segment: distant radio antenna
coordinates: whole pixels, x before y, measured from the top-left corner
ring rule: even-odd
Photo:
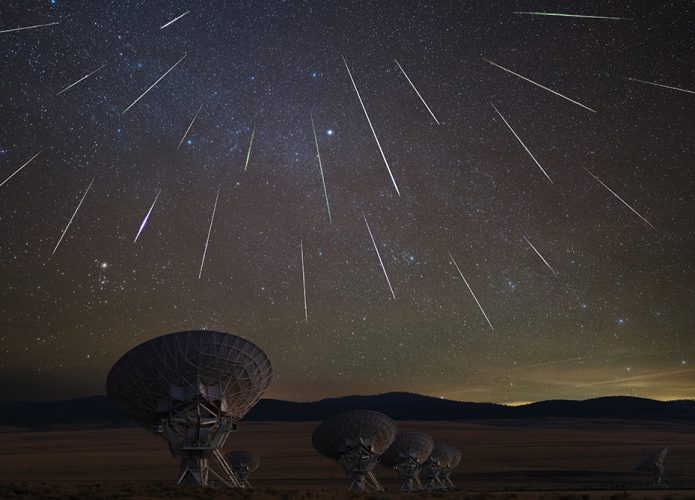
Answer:
[[[404,433],[399,433],[393,443],[379,458],[379,463],[387,467],[390,467],[396,470],[401,480],[401,491],[408,492],[418,491],[424,489],[418,475],[421,466],[429,457],[434,447],[434,442],[432,438],[426,434],[415,432],[406,432]]]
[[[260,465],[260,460],[258,456],[250,451],[242,450],[237,450],[229,452],[225,455],[225,459],[231,468],[239,482],[242,488],[252,488],[252,486],[248,479],[250,474],[258,469]]]
[[[664,462],[668,452],[668,446],[667,446],[655,452],[646,451],[647,456],[636,466],[634,470],[640,472],[651,472],[655,474],[655,478],[652,485],[653,489],[660,488],[667,488],[668,486],[663,480],[665,469]]]
[[[451,478],[452,471],[460,464],[462,457],[461,452],[456,448],[450,445],[446,445],[449,447],[449,462],[447,466],[442,469],[441,474],[441,479],[447,490],[451,491],[455,490],[455,486]]]
[[[386,451],[395,439],[397,432],[396,425],[392,419],[382,413],[366,410],[356,410],[337,414],[322,422],[315,430],[312,436],[312,443],[317,451],[340,464],[350,479],[349,489],[355,492],[373,491],[377,492],[384,491],[372,471],[380,455]]]
[[[425,490],[430,491],[438,490],[443,491],[450,491],[456,488],[450,478],[451,472],[460,462],[461,458],[460,452],[454,447],[442,442],[435,442],[433,449],[429,457],[422,466],[420,472],[420,476],[424,482],[424,486]]]

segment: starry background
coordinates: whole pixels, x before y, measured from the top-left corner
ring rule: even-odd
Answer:
[[[2,1],[0,30],[53,22],[58,25],[0,34],[0,182],[41,150],[41,154],[0,188],[0,370],[1,398],[62,398],[103,392],[107,370],[128,348],[155,336],[182,329],[209,328],[232,332],[254,341],[268,353],[276,372],[269,396],[302,401],[345,394],[406,390],[461,400],[512,402],[625,394],[667,399],[694,397],[695,314],[694,95],[631,81],[630,77],[695,90],[695,10],[689,2],[615,1],[405,1],[56,1]],[[341,58],[347,60],[401,192],[396,194]],[[592,113],[484,62],[483,56],[597,110]],[[516,15],[517,9],[627,17],[633,20],[575,19]],[[333,220],[328,222],[310,116],[314,116]],[[392,298],[360,212],[367,216],[397,297]],[[549,183],[489,103],[495,104],[553,180]],[[450,250],[495,328],[491,330],[449,258]],[[652,229],[583,170],[594,173],[656,227]],[[437,125],[394,62],[397,58],[442,124]],[[220,193],[201,280],[198,274],[218,185]],[[91,180],[95,181],[54,256],[53,249]],[[308,322],[304,315],[299,239],[305,250]],[[187,57],[126,113],[122,111],[186,53]],[[159,189],[160,195],[137,243],[132,240]],[[555,277],[523,238],[528,237],[558,273]],[[59,91],[105,63],[104,68],[58,96]],[[179,150],[178,144],[201,103],[202,109]],[[252,129],[256,130],[247,172],[244,165]],[[165,29],[159,27],[188,10],[188,14]]]

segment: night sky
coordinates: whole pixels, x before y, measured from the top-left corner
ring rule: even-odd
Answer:
[[[346,394],[403,390],[470,401],[515,402],[621,394],[667,399],[695,397],[695,121],[695,9],[690,2],[621,1],[256,1],[2,1],[0,31],[55,22],[45,27],[0,33],[0,183],[0,232],[0,398],[61,398],[103,393],[106,373],[123,352],[150,338],[177,330],[207,328],[235,333],[257,343],[270,356],[275,373],[269,396],[301,401]],[[398,196],[342,58],[347,62],[398,188]],[[514,11],[541,11],[629,18],[603,19],[525,15]],[[329,222],[312,127],[313,115],[332,218]],[[590,110],[490,64],[487,59],[586,106]],[[366,217],[396,297],[392,296],[362,214]],[[303,244],[308,318],[305,322],[300,239]],[[491,328],[450,258],[450,251],[489,320]],[[401,65],[440,124],[432,116],[395,61]],[[178,65],[125,112],[129,105],[179,61]],[[135,236],[156,196],[157,200],[136,243]],[[548,180],[509,126],[553,181]]]

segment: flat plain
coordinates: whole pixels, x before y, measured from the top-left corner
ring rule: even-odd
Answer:
[[[504,420],[465,422],[398,422],[400,430],[426,432],[436,439],[448,442],[462,450],[463,460],[452,476],[460,492],[442,494],[452,498],[666,498],[695,498],[695,425],[684,423],[668,423],[567,420],[517,421]],[[155,498],[199,495],[194,491],[172,488],[178,472],[178,462],[171,457],[165,441],[141,428],[123,428],[72,430],[8,430],[0,433],[0,497],[86,497]],[[346,496],[347,481],[340,467],[317,453],[311,445],[311,434],[317,422],[241,423],[239,431],[230,437],[226,449],[248,449],[261,457],[261,467],[251,478],[255,491],[252,498],[332,498]],[[643,458],[645,449],[654,450],[669,445],[665,476],[670,490],[651,490],[652,476],[634,472],[633,467]],[[394,471],[377,465],[375,473],[389,493],[380,498],[396,496],[399,488]],[[239,495],[206,492],[205,497],[233,498]]]

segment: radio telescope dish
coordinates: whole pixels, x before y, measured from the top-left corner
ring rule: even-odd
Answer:
[[[236,450],[230,452],[225,455],[226,460],[237,478],[242,488],[250,488],[252,487],[248,479],[249,474],[259,468],[260,464],[260,460],[258,456],[250,451],[240,450]]]
[[[667,487],[663,480],[663,477],[665,469],[664,462],[668,452],[668,446],[667,446],[655,452],[651,452],[645,449],[647,456],[636,466],[634,470],[640,472],[651,472],[656,474],[653,484],[653,488],[658,488]]]
[[[447,480],[446,472],[449,468],[454,458],[453,452],[454,448],[443,442],[436,441],[430,455],[420,468],[420,476],[424,482],[424,488],[429,491],[438,490],[447,490],[452,488],[454,484],[450,484],[450,480]]]
[[[355,410],[334,415],[319,425],[315,430],[312,436],[312,442],[315,449],[325,456],[338,462],[344,469],[350,480],[350,490],[358,492],[371,491],[384,491],[374,476],[372,472],[378,458],[394,441],[397,431],[396,425],[392,419],[382,413],[366,410]]]
[[[401,491],[410,492],[423,489],[423,488],[418,476],[419,468],[427,459],[430,455],[434,446],[434,442],[432,438],[424,433],[414,432],[404,432],[397,435],[394,441],[388,449],[379,457],[379,463],[385,466],[393,468],[396,470],[402,482]]]
[[[106,389],[110,398],[124,413],[166,440],[174,457],[182,460],[178,483],[208,487],[210,472],[226,486],[239,487],[239,482],[220,452],[231,431],[236,430],[237,422],[253,407],[267,389],[271,380],[271,364],[263,351],[254,344],[240,337],[220,332],[203,330],[178,332],[154,338],[131,349],[115,363],[107,377]]]
[[[443,442],[444,445],[448,447],[448,453],[449,461],[447,465],[441,470],[440,475],[441,482],[442,482],[447,490],[454,490],[455,486],[453,482],[450,477],[453,469],[457,467],[460,463],[462,458],[461,452],[456,448]]]

